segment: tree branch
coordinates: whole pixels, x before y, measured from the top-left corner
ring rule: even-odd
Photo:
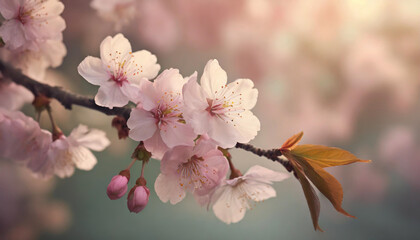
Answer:
[[[71,110],[73,105],[77,105],[101,112],[107,115],[112,115],[123,116],[126,120],[130,117],[131,108],[127,107],[115,107],[111,109],[99,106],[95,103],[93,98],[86,97],[81,95],[75,94],[56,86],[51,86],[47,84],[41,83],[26,76],[19,71],[1,61],[0,62],[0,72],[12,81],[23,86],[32,92],[35,96],[39,95],[43,95],[49,98],[54,98],[63,105],[66,109]],[[250,144],[237,143],[235,147],[248,151],[259,156],[263,156],[273,161],[278,162],[284,166],[291,173],[292,168],[289,162],[279,158],[282,154],[279,149],[274,149],[266,150],[257,148]]]
[[[71,110],[73,105],[77,105],[95,110],[103,113],[107,115],[119,115],[124,117],[128,119],[130,115],[131,109],[127,107],[115,107],[111,109],[104,107],[98,106],[94,101],[94,99],[72,93],[68,91],[64,90],[60,87],[54,86],[54,87],[47,84],[41,83],[30,78],[22,74],[21,71],[15,69],[9,65],[4,63],[0,60],[0,71],[4,76],[8,78],[12,81],[27,88],[29,90],[36,96],[39,95],[43,95],[49,98],[53,98],[60,102],[65,108]]]

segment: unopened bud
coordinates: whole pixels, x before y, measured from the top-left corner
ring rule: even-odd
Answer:
[[[127,185],[130,178],[130,174],[129,170],[124,170],[120,172],[120,174],[113,177],[107,188],[107,193],[108,197],[112,200],[115,200],[121,198],[127,191]]]

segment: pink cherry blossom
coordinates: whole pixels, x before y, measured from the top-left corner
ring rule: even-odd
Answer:
[[[127,206],[130,212],[133,212],[138,213],[143,210],[146,206],[149,200],[149,197],[150,193],[149,189],[145,186],[136,185],[131,189],[127,199]]]
[[[153,82],[147,81],[142,81],[140,85],[140,90],[139,99],[140,103],[136,108],[132,110],[130,117],[127,122],[127,125],[130,129],[129,137],[137,141],[143,141],[146,149],[153,154],[153,157],[160,159],[166,151],[170,148],[181,145],[190,146],[194,145],[193,141],[197,136],[193,130],[183,118],[183,106],[182,87],[188,81],[181,76],[176,68],[163,71]]]
[[[4,61],[9,63],[16,68],[21,69],[24,74],[29,77],[39,81],[44,81],[47,68],[50,67],[57,67],[62,64],[63,59],[67,52],[66,48],[62,41],[48,40],[38,44],[38,50],[28,50],[16,52],[17,51],[10,51],[6,49],[0,49],[0,58]]]
[[[205,67],[204,72],[201,78],[201,86],[199,86],[195,78],[191,78],[184,87],[183,91],[185,104],[185,119],[193,127],[196,134],[207,134],[219,144],[222,148],[232,148],[237,142],[246,143],[255,137],[260,129],[260,123],[250,110],[255,106],[257,100],[258,92],[254,87],[253,82],[249,79],[239,79],[231,83],[227,84],[227,77],[226,73],[220,66],[217,60],[210,60]]]
[[[0,108],[4,108],[10,110],[17,110],[21,108],[25,103],[29,103],[33,101],[34,97],[32,93],[24,87],[16,84],[12,82],[9,82],[4,79],[3,80],[0,73]]]
[[[118,30],[122,28],[122,26],[127,25],[135,16],[137,11],[136,4],[136,0],[93,0],[90,5],[97,11],[99,16],[106,21],[111,22],[115,24],[115,29]]]
[[[129,170],[124,171],[126,172],[122,171],[119,175],[117,175],[112,178],[110,183],[107,188],[107,193],[108,197],[112,200],[115,200],[121,198],[127,191],[127,185],[130,177],[129,172]]]
[[[98,105],[110,108],[124,106],[131,100],[136,99],[138,92],[138,85],[142,80],[155,78],[160,68],[156,56],[145,50],[138,51],[133,53],[130,42],[122,34],[118,34],[113,37],[109,36],[104,39],[100,46],[100,59],[95,57],[89,56],[84,59],[78,66],[78,71],[81,76],[86,79],[89,83],[100,86],[99,90],[95,97],[95,101]]]
[[[0,157],[13,160],[13,161],[25,164],[31,159],[45,159],[45,156],[52,139],[51,133],[40,128],[38,123],[31,118],[18,111],[9,111],[3,108],[0,108]]]
[[[252,167],[251,167],[245,175],[229,180],[225,180],[222,184],[212,195],[210,204],[212,204],[215,215],[222,221],[228,224],[239,222],[245,215],[246,210],[251,208],[253,203],[251,202],[258,202],[277,196],[274,188],[270,186],[273,182],[281,181],[289,177],[289,174],[276,172],[266,168],[257,165]]]
[[[75,168],[87,171],[91,170],[97,164],[97,159],[90,150],[101,151],[105,149],[111,142],[106,137],[104,132],[100,130],[94,129],[89,130],[85,125],[80,125],[74,129],[68,137],[63,135],[51,143],[44,159],[34,159],[29,162],[28,166],[36,175],[44,178],[48,178],[55,174],[61,178],[70,177],[74,172]]]
[[[38,44],[46,40],[62,40],[62,32],[66,27],[64,20],[60,15],[64,9],[64,5],[59,0],[0,0],[0,12],[5,19],[5,20],[0,27],[0,35],[5,43],[7,48],[11,50],[38,50]]]
[[[187,146],[177,146],[168,151],[164,156],[161,162],[161,173],[157,178],[155,184],[155,190],[162,202],[170,201],[171,204],[175,204],[181,201],[185,196],[187,191],[193,193],[199,202],[201,197],[207,195],[218,186],[225,177],[228,170],[228,163],[222,152],[218,150],[216,145],[210,140],[200,140],[195,147]]]

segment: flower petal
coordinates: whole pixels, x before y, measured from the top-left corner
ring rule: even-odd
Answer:
[[[80,124],[79,126],[72,131],[68,138],[74,140],[78,144],[81,146],[91,149],[95,151],[102,151],[107,147],[110,145],[110,140],[106,137],[106,133],[104,131],[96,129],[91,129],[89,130],[87,126]]]
[[[165,152],[169,150],[168,146],[164,143],[161,136],[159,131],[155,131],[154,135],[150,138],[144,141],[144,145],[146,149],[147,150],[152,153],[152,157],[158,160],[162,159],[163,155],[164,157]]]
[[[218,117],[211,117],[209,122],[210,128],[208,135],[219,144],[220,147],[225,148],[230,148],[234,147],[240,137],[238,131],[228,122]]]
[[[123,34],[119,33],[113,37],[109,36],[104,39],[101,43],[100,48],[100,52],[101,60],[103,61],[104,65],[109,65],[113,66],[115,62],[113,59],[121,58],[121,56],[124,56],[132,51],[130,41],[126,38],[125,38]]]
[[[82,170],[88,171],[93,169],[97,162],[96,158],[91,151],[84,147],[80,146],[78,147],[73,147],[69,149],[69,150],[71,154],[72,158],[71,158],[76,167]]]
[[[156,193],[162,202],[166,202],[170,201],[171,204],[175,204],[181,201],[185,196],[186,195],[184,190],[179,186],[177,179],[173,179],[163,174],[161,174],[156,178],[155,185],[154,184]]]
[[[100,106],[107,107],[111,109],[114,107],[121,107],[126,105],[129,101],[128,97],[123,94],[120,88],[116,83],[112,81],[108,81],[101,85],[95,97],[95,103]]]
[[[257,101],[258,95],[258,90],[254,88],[254,84],[252,80],[248,79],[239,79],[229,84],[228,84],[226,92],[229,95],[225,95],[226,99],[228,99],[228,100],[236,103],[240,103],[240,107],[242,107],[248,110],[253,108],[255,105]]]
[[[15,19],[11,19],[13,20],[6,21],[1,25],[0,30],[0,34],[8,49],[15,50],[25,45],[27,41],[26,36],[25,38],[25,33],[22,23]]]
[[[20,4],[20,1],[8,0],[0,0],[0,12],[4,19],[11,19],[15,17],[17,15]]]
[[[110,79],[110,77],[106,70],[101,60],[101,59],[94,57],[88,56],[79,64],[78,69],[79,74],[90,83],[96,85],[100,85],[106,81]]]
[[[216,200],[212,208],[215,215],[219,219],[227,224],[239,222],[245,216],[246,208],[242,204],[240,196],[241,192],[236,189],[229,186],[230,185],[226,185],[216,190],[215,196]]]
[[[163,127],[163,125],[160,132],[161,133],[162,139],[169,148],[170,148],[181,145],[189,146],[193,146],[194,144],[194,140],[197,136],[189,125],[182,123],[176,121],[171,124],[168,124]]]
[[[240,114],[241,117],[237,117],[233,119],[233,123],[236,125],[235,128],[238,133],[237,136],[237,141],[243,143],[247,143],[251,140],[254,139],[260,129],[260,122],[258,118],[250,111],[245,111],[241,113]]]
[[[197,84],[196,78],[192,77],[184,86],[183,89],[183,93],[184,105],[182,110],[184,115],[185,120],[192,126],[196,134],[204,134],[208,132],[210,128],[209,124],[210,114],[206,110],[208,103],[206,98],[206,94],[202,88]]]
[[[256,166],[251,167],[244,176],[245,179],[247,179],[264,183],[268,183],[270,184],[275,181],[276,182],[281,181],[288,178],[290,176],[286,173],[283,173],[274,171],[263,167],[258,165],[254,165]]]
[[[151,112],[146,111],[143,109],[136,108],[131,111],[130,117],[127,122],[127,125],[130,130],[129,135],[130,138],[137,141],[143,141],[148,139],[152,137],[156,131],[157,130],[156,121],[156,120]]]
[[[182,92],[182,88],[187,81],[183,78],[178,69],[176,69],[170,68],[172,69],[167,69],[162,72],[154,81],[154,85],[155,89],[159,89],[162,93],[168,92],[169,93],[180,93]]]
[[[140,71],[138,75],[136,75],[136,79],[138,77],[143,78],[152,79],[157,76],[158,73],[160,69],[160,65],[158,64],[157,63],[157,59],[155,55],[146,50],[142,50],[133,53],[133,57],[135,64],[136,64]]]
[[[204,69],[204,70],[200,83],[206,93],[212,98],[214,98],[218,91],[222,90],[225,86],[227,82],[227,75],[225,71],[221,68],[217,60],[209,60]]]
[[[144,79],[146,80],[140,82],[140,92],[139,99],[142,106],[146,111],[150,111],[153,109],[157,108],[157,103],[159,99],[159,95],[157,94],[155,89],[153,83],[148,80]]]
[[[124,82],[121,87],[121,90],[124,95],[131,101],[134,102],[138,102],[140,98],[140,90],[139,86],[128,82]]]

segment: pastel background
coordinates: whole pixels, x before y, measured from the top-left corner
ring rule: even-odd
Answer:
[[[125,199],[110,201],[106,195],[106,187],[112,177],[129,164],[131,152],[136,146],[133,140],[118,140],[116,131],[110,127],[112,118],[97,112],[76,107],[71,112],[64,109],[57,103],[53,105],[58,124],[68,133],[80,123],[105,130],[112,143],[106,151],[96,154],[99,162],[91,172],[78,171],[69,179],[56,179],[46,182],[33,179],[28,172],[8,162],[0,161],[0,232],[9,234],[14,239],[290,239],[413,239],[419,236],[420,216],[420,126],[420,0],[378,0],[374,1],[354,0],[212,0],[135,0],[136,11],[123,13],[116,24],[93,9],[86,0],[64,0],[65,8],[63,15],[67,25],[63,35],[68,52],[61,67],[49,71],[47,79],[50,84],[60,85],[76,93],[93,96],[97,89],[81,78],[77,72],[77,65],[88,55],[99,56],[99,43],[107,36],[122,32],[131,42],[134,49],[146,49],[156,54],[163,69],[175,67],[186,77],[197,70],[200,76],[205,64],[210,59],[217,58],[231,80],[238,78],[251,78],[260,92],[255,112],[261,122],[261,131],[252,144],[264,148],[279,147],[289,136],[302,130],[306,133],[302,142],[340,147],[353,152],[361,158],[374,160],[371,164],[357,164],[329,169],[343,185],[344,193],[343,207],[358,219],[349,219],[337,213],[325,198],[321,197],[320,226],[327,232],[323,233],[314,232],[309,213],[300,185],[292,178],[274,185],[278,197],[255,205],[240,223],[227,225],[217,219],[212,212],[198,206],[191,196],[175,206],[162,203],[155,194],[152,186],[159,172],[159,161],[151,161],[145,172],[151,192],[149,205],[139,214],[128,213]],[[282,166],[240,150],[232,150],[233,161],[243,172],[256,163],[278,171],[285,171]],[[34,117],[34,110],[29,105],[25,112]],[[131,176],[139,175],[139,164]],[[43,128],[49,126],[44,115]]]

